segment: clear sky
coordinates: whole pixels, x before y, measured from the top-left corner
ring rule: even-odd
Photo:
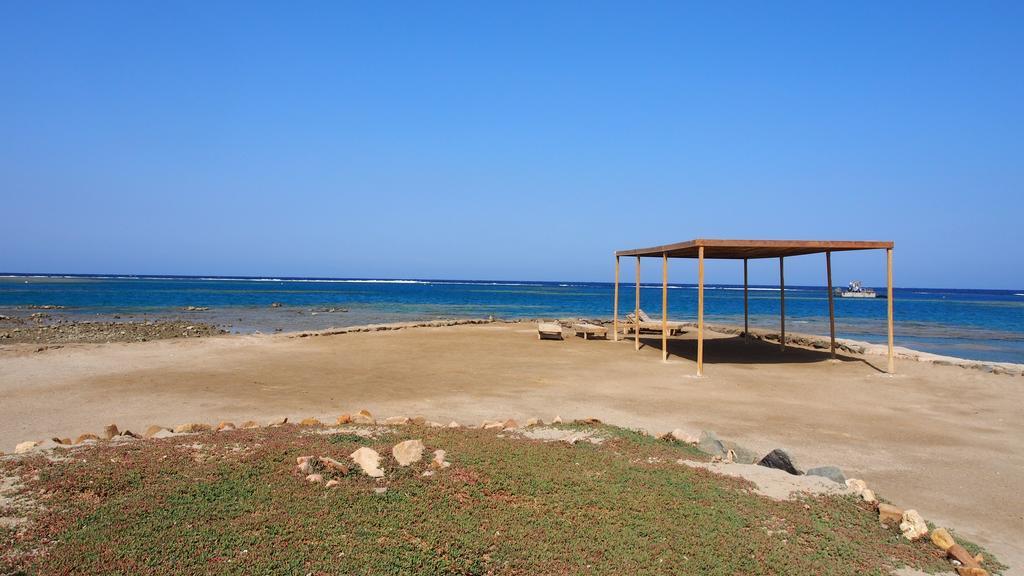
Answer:
[[[614,250],[704,237],[894,239],[897,286],[1024,288],[1024,32],[1024,2],[550,2],[22,2],[0,1],[0,271],[565,280],[611,280]],[[835,257],[837,284],[857,277],[874,286],[884,281],[884,255],[872,252]],[[823,284],[823,256],[787,261],[787,280],[794,284]],[[735,262],[709,266],[709,282],[737,282],[742,277]],[[694,281],[694,262],[672,263],[673,281]],[[754,282],[776,282],[775,264],[752,266]],[[649,262],[644,279],[659,279],[658,263]]]

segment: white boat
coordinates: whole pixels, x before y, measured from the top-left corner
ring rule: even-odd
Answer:
[[[850,282],[847,289],[836,289],[840,296],[844,298],[876,298],[877,296],[876,292],[870,288],[863,288],[861,281],[857,280]]]

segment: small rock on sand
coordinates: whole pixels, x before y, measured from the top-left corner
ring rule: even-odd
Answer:
[[[310,474],[305,477],[307,482],[316,483],[323,483],[324,479],[323,475],[315,473],[314,474]]]
[[[389,417],[382,421],[382,424],[387,425],[406,425],[410,424],[410,419],[406,417],[396,416],[392,416],[394,417]]]
[[[837,483],[845,485],[846,479],[841,469],[835,466],[822,466],[808,469],[804,474],[811,476],[821,476],[830,479]]]
[[[911,541],[916,540],[928,534],[928,528],[926,523],[922,516],[915,510],[911,509],[904,512],[900,526],[900,529],[904,537]]]
[[[401,467],[407,466],[422,459],[422,454],[425,449],[425,447],[421,440],[417,439],[413,440],[408,440],[395,445],[392,450],[392,454]]]
[[[318,427],[323,425],[321,421],[316,418],[312,417],[308,417],[300,421],[300,426]]]
[[[707,454],[713,456],[725,456],[727,452],[726,448],[722,442],[713,431],[702,431],[697,443],[698,449]]]
[[[526,420],[525,425],[528,427],[532,426],[543,425],[543,421],[539,418],[533,417],[535,418],[530,418]]]
[[[343,425],[348,424],[352,422],[352,416],[346,413],[339,416],[336,421],[336,425]]]
[[[97,435],[89,433],[85,433],[77,437],[74,444],[80,444],[87,441],[98,441],[99,437]]]
[[[362,470],[366,475],[375,478],[380,478],[384,476],[384,472],[379,466],[380,456],[375,450],[365,447],[360,447],[349,456]]]
[[[699,438],[694,436],[679,428],[677,428],[662,436],[663,439],[668,440],[672,440],[689,444],[696,444],[699,442]]]
[[[902,522],[903,510],[893,505],[885,503],[880,503],[878,507],[879,520],[881,524],[896,526]]]
[[[726,450],[733,453],[733,461],[737,463],[746,464],[755,464],[758,460],[758,454],[753,451],[734,442],[728,441],[723,441],[722,443]]]
[[[938,528],[930,533],[931,542],[944,551],[947,551],[956,544],[955,540],[945,528]]]
[[[330,488],[332,488],[340,484],[339,480],[333,479],[326,482],[325,487]]]
[[[351,421],[356,424],[375,425],[376,421],[370,412],[364,409],[365,410],[360,410],[357,414],[353,415]]]
[[[962,566],[967,567],[978,567],[979,565],[976,559],[962,546],[958,544],[954,544],[946,551],[947,557],[961,563]]]
[[[22,454],[27,453],[31,451],[41,444],[36,441],[26,441],[20,443],[16,445],[15,450],[15,454]]]
[[[119,435],[119,429],[115,424],[111,424],[104,427],[104,438],[109,440]]]
[[[439,449],[434,451],[433,458],[430,465],[434,468],[446,468],[450,466],[450,463],[445,460],[446,454],[446,450]]]
[[[858,495],[861,495],[864,490],[867,489],[867,484],[862,479],[851,478],[846,480],[845,484]]]
[[[450,428],[457,428],[462,427],[460,426],[462,425],[455,421],[451,421],[448,425],[447,427]]]
[[[147,438],[151,438],[152,437],[159,432],[165,429],[164,427],[156,425],[150,425],[145,431],[143,435]]]
[[[782,470],[793,475],[801,474],[792,461],[787,452],[781,449],[774,449],[757,462],[758,465],[770,468]]]
[[[326,456],[319,457],[319,462],[326,468],[344,476],[350,472],[349,467],[343,463]]]
[[[212,428],[209,424],[201,423],[185,423],[187,424],[182,424],[174,428],[174,433],[191,433],[208,432],[212,430]]]
[[[226,431],[235,430],[236,426],[231,422],[223,421],[218,424],[215,430],[219,432],[222,431]]]

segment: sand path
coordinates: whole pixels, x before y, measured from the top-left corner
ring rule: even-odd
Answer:
[[[1016,567],[1024,566],[1020,545],[1024,540],[1024,378],[900,360],[896,377],[880,373],[884,358],[829,361],[824,353],[794,348],[781,355],[777,346],[722,337],[706,344],[706,377],[693,379],[694,342],[685,338],[670,342],[671,361],[660,362],[660,339],[652,337],[638,354],[631,342],[537,341],[532,325],[488,324],[299,338],[287,336],[231,336],[128,344],[80,345],[38,352],[28,348],[0,348],[0,449],[10,451],[18,441],[100,431],[108,422],[137,431],[151,424],[315,416],[331,421],[337,414],[365,408],[381,416],[422,414],[433,420],[475,423],[489,417],[596,417],[607,422],[659,432],[678,427],[695,432],[707,428],[761,452],[780,446],[791,450],[801,467],[838,464],[851,476],[862,477],[884,497],[899,505],[915,508],[936,524],[953,526]]]

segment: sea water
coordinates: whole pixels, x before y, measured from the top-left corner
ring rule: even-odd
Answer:
[[[65,308],[44,311],[52,316],[78,320],[135,320],[165,318],[188,319],[215,324],[240,333],[322,329],[370,323],[444,318],[493,317],[501,319],[532,318],[612,318],[613,285],[609,283],[571,282],[340,279],[324,278],[259,278],[112,276],[43,276],[9,275],[0,278],[0,315],[26,315],[30,306],[57,305]],[[948,356],[982,360],[1024,363],[1024,295],[1022,291],[896,288],[894,298],[897,345]],[[837,336],[878,343],[886,342],[886,299],[836,299],[835,303]],[[828,334],[828,293],[824,287],[786,286],[785,297],[787,332]],[[743,288],[735,285],[709,285],[705,287],[705,312],[708,323],[743,325]],[[749,293],[750,321],[753,328],[779,329],[780,289],[770,286],[751,286]],[[669,293],[670,319],[696,320],[698,290],[692,285],[671,283]],[[641,308],[660,319],[661,284],[641,287]],[[621,285],[619,314],[631,311],[634,305],[633,285]],[[209,310],[185,312],[191,306]]]

